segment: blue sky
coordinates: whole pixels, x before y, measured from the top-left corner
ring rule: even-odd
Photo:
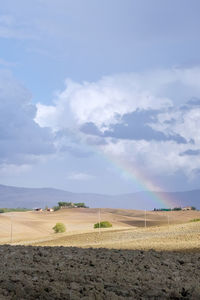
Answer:
[[[8,0],[1,3],[0,12],[0,183],[11,185],[31,187],[54,187],[72,191],[106,193],[127,193],[141,190],[140,181],[149,189],[170,191],[199,188],[200,166],[200,139],[198,129],[200,125],[200,47],[199,34],[200,24],[199,13],[200,5],[199,1],[171,0],[166,1],[154,0],[83,0],[28,0],[15,1]]]

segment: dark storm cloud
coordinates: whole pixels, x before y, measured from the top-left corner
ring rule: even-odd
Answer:
[[[195,150],[189,149],[185,151],[181,153],[180,152],[180,156],[184,156],[188,155],[191,156],[195,156],[200,155],[200,149]]]
[[[200,106],[200,99],[198,98],[193,97],[193,98],[188,101],[187,104],[189,105],[196,106]]]
[[[30,101],[31,97],[29,93],[17,82],[12,77],[8,72],[0,72],[0,163],[10,163],[19,164],[31,160],[33,156],[37,156],[54,152],[53,139],[50,130],[46,128],[41,128],[34,120],[36,112],[36,107]]]
[[[91,122],[86,122],[88,123],[83,124],[80,129],[80,131],[86,134],[98,136],[103,136],[103,135],[96,125],[95,124]]]
[[[155,130],[149,125],[157,122],[157,115],[161,112],[154,110],[137,110],[137,111],[124,115],[119,123],[111,125],[110,128],[103,133],[99,130],[95,124],[90,122],[85,124],[81,127],[81,131],[87,134],[94,135],[102,137],[110,137],[118,139],[139,140],[145,140],[149,141],[153,140],[160,141],[167,141],[171,140],[177,142],[178,144],[182,143],[184,144],[188,142],[182,137],[178,134],[167,135],[160,131]],[[173,118],[170,122],[174,122]]]

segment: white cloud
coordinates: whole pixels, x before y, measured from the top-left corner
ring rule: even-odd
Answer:
[[[73,180],[82,181],[94,179],[94,176],[87,173],[77,172],[73,172],[69,174],[68,174],[66,178],[69,180]]]
[[[185,109],[177,109],[177,108],[172,111],[167,112],[159,114],[158,118],[159,122],[155,124],[152,124],[152,127],[156,129],[169,134],[172,130],[179,134],[187,140],[190,141],[191,139],[195,141],[196,146],[200,146],[200,137],[197,132],[197,128],[200,128],[200,106],[190,107],[192,106],[186,106]]]
[[[15,175],[13,176],[21,175],[21,174],[29,172],[31,168],[31,166],[26,164],[19,165],[11,164],[1,164],[0,167],[0,176],[11,176]]]
[[[158,121],[148,124],[148,125],[155,129],[160,131],[168,136],[171,135],[184,137],[187,143],[165,140],[167,141],[141,140],[119,140],[106,138],[106,142],[95,146],[105,154],[119,160],[121,159],[127,163],[142,169],[154,174],[174,174],[179,171],[191,176],[196,169],[200,168],[200,159],[198,155],[192,157],[180,154],[190,149],[200,149],[200,139],[198,135],[197,129],[200,125],[200,108],[197,106],[192,106],[188,104],[188,109],[182,108],[183,102],[193,97],[200,97],[200,68],[193,68],[189,69],[182,69],[160,70],[139,74],[124,74],[105,77],[98,81],[90,83],[86,82],[80,84],[67,80],[64,91],[57,93],[57,97],[51,106],[37,104],[38,111],[35,120],[41,126],[47,126],[51,127],[53,131],[71,129],[83,143],[88,143],[87,135],[80,134],[79,129],[82,124],[90,122],[94,123],[102,133],[113,124],[121,123],[123,115],[129,113],[139,110],[158,110]],[[182,100],[183,90],[188,92],[186,94],[187,98]],[[194,139],[195,144],[191,143]],[[89,137],[91,142],[92,136]]]
[[[57,114],[58,114],[56,106],[49,106],[43,105],[39,103],[37,105],[37,113],[35,119],[35,120],[41,127],[45,127],[47,126],[52,128],[52,130],[58,130],[59,128],[57,125]]]
[[[109,77],[105,77],[95,83],[84,82],[83,84],[78,84],[69,80],[66,81],[66,89],[62,92],[58,93],[57,98],[54,103],[54,107],[38,104],[38,110],[36,120],[41,126],[49,126],[56,129],[60,129],[68,127],[76,127],[88,122],[93,122],[101,130],[105,130],[110,124],[119,123],[118,115],[122,115],[129,112],[132,112],[138,109],[159,109],[167,107],[172,104],[170,100],[164,97],[158,97],[153,95],[150,90],[142,86],[141,78],[134,74],[123,74]],[[47,120],[46,116],[50,117]]]
[[[87,122],[92,122],[102,131],[110,125],[120,121],[119,116],[138,110],[149,109],[164,110],[177,105],[177,99],[182,97],[182,90],[186,89],[188,98],[193,96],[200,97],[200,68],[194,68],[190,69],[181,69],[161,70],[138,74],[134,73],[128,74],[122,74],[104,77],[100,80],[96,82],[83,82],[82,84],[76,83],[70,80],[66,80],[66,87],[62,92],[58,92],[54,103],[50,106],[39,104],[37,113],[36,120],[41,126],[49,126],[57,130],[69,127],[77,127]]]
[[[141,172],[141,174],[148,174],[157,175],[161,174],[168,175],[172,175],[179,171],[183,172],[189,177],[193,172],[196,168],[200,168],[200,156],[196,156],[191,159],[191,156],[180,156],[179,154],[187,150],[189,145],[185,144],[178,144],[172,141],[161,142],[153,141],[143,141],[145,140],[137,141],[119,140],[114,144],[111,142],[101,148],[101,150],[105,156],[110,158],[110,160],[115,162],[123,167],[123,166],[128,169],[132,169],[134,175],[139,169]]]

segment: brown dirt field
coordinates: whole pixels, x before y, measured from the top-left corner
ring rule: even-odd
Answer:
[[[130,250],[89,249],[66,247],[47,247],[13,246],[4,245],[0,247],[0,300],[33,300],[37,299],[44,300],[124,300],[122,299],[137,300],[198,300],[200,295],[200,253],[182,253]]]

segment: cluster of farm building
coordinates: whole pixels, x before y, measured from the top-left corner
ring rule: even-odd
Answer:
[[[81,203],[65,202],[58,202],[58,205],[51,208],[47,207],[44,209],[40,208],[36,208],[33,210],[41,212],[44,211],[46,211],[51,212],[56,211],[60,209],[73,208],[84,208],[88,207],[84,204],[86,203]]]
[[[51,208],[46,207],[45,209],[40,208],[36,208],[33,210],[37,211],[41,211],[39,212],[46,211],[51,212],[56,211],[60,209],[73,208],[86,208],[88,207],[84,204],[86,203],[82,203],[64,202],[58,202],[58,205]],[[193,206],[187,206],[183,207],[167,208],[154,208],[154,211],[184,211],[195,210],[197,209]]]

